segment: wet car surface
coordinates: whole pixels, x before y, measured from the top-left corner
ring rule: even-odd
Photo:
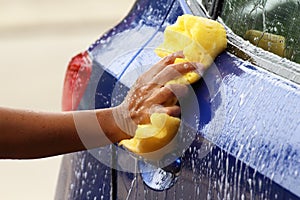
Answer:
[[[300,107],[299,64],[297,64],[297,48],[294,58],[281,58],[253,45],[237,35],[227,26],[229,46],[227,50],[217,57],[214,63],[201,81],[193,85],[196,96],[186,103],[181,130],[182,139],[191,143],[172,164],[164,168],[158,168],[139,160],[133,155],[114,144],[103,148],[71,154],[64,157],[57,191],[56,199],[300,199]],[[68,103],[68,96],[64,97],[66,109],[90,109],[110,107],[120,103],[137,77],[159,59],[153,51],[162,41],[164,28],[175,22],[178,16],[188,14],[216,18],[220,13],[217,2],[213,1],[205,8],[205,2],[168,0],[155,1],[141,0],[136,2],[128,16],[118,25],[106,33],[83,54],[77,56],[76,64],[71,62],[69,68],[77,66],[81,73],[74,72],[77,81],[71,92],[72,103]]]

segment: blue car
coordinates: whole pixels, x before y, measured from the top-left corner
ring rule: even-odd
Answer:
[[[216,20],[224,25],[227,31],[228,43],[227,49],[216,58],[212,66],[200,81],[192,85],[195,96],[187,101],[180,131],[183,138],[189,145],[166,166],[161,167],[139,159],[133,154],[115,144],[106,147],[65,155],[63,159],[57,187],[56,199],[182,199],[262,199],[271,199],[292,200],[300,199],[300,63],[300,2],[296,0],[267,0],[263,1],[253,0],[248,1],[242,0],[137,0],[126,18],[89,47],[86,52],[80,53],[71,60],[66,75],[63,96],[63,110],[79,110],[111,107],[120,104],[132,84],[139,75],[160,59],[153,51],[163,40],[163,33],[167,25],[174,24],[179,15],[189,14]]]

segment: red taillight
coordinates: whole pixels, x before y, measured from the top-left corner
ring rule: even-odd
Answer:
[[[65,111],[76,110],[83,95],[87,85],[88,84],[92,69],[92,62],[88,54],[88,52],[84,52],[79,54],[74,57],[73,57],[68,66],[67,71],[65,77],[63,91],[62,106],[62,110]]]

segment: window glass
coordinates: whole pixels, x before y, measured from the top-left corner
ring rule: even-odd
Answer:
[[[255,45],[281,56],[289,59],[298,63],[300,63],[300,0],[225,0],[221,16],[226,25],[230,27],[235,33],[249,41]]]

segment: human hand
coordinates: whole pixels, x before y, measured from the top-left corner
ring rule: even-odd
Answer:
[[[114,117],[120,129],[128,135],[133,136],[138,124],[146,124],[150,122],[150,115],[153,113],[165,113],[171,116],[178,117],[180,116],[180,106],[175,104],[170,104],[170,99],[177,99],[183,96],[189,91],[185,84],[165,84],[170,81],[182,76],[184,74],[193,71],[200,75],[203,74],[204,66],[198,63],[183,62],[174,64],[175,58],[184,58],[183,52],[176,52],[164,58],[153,66],[146,72],[140,76],[130,90],[122,104],[117,107],[114,113]]]

